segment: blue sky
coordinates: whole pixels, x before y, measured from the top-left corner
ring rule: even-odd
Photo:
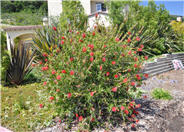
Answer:
[[[184,0],[155,0],[155,2],[157,5],[164,4],[166,9],[170,12],[171,15],[177,15],[184,16]],[[141,5],[147,5],[148,4],[148,0],[142,0]]]

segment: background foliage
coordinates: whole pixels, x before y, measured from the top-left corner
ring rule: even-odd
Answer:
[[[141,30],[142,34],[141,42],[145,47],[145,52],[151,56],[165,53],[169,53],[184,50],[182,44],[182,40],[178,38],[172,29],[169,23],[170,23],[171,18],[168,11],[165,9],[164,5],[157,6],[154,2],[152,0],[148,2],[148,6],[141,6],[139,5],[139,1],[113,1],[109,3],[106,4],[109,8],[109,15],[114,25],[119,25],[123,23],[124,23],[124,25],[122,29],[122,34],[125,34],[129,30],[132,25],[137,25],[139,28],[136,29]],[[127,12],[122,9],[127,8]]]
[[[2,22],[3,24],[18,25],[35,25],[42,24],[42,21],[43,17],[47,16],[48,12],[47,5],[47,1],[12,1],[8,0],[6,1],[2,1],[1,4],[1,13]]]
[[[87,23],[87,16],[85,14],[84,9],[80,2],[81,1],[75,1],[70,0],[66,1],[63,1],[62,4],[62,12],[60,16],[60,21],[61,27],[67,27],[69,23],[69,27],[72,26],[70,27],[75,27],[81,29],[83,29],[85,24]]]

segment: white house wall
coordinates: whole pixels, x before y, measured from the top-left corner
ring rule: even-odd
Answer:
[[[91,13],[97,12],[96,11],[96,2],[92,1],[91,2]]]
[[[83,7],[86,14],[86,15],[90,15],[91,13],[91,4],[90,0],[80,0],[81,3]]]
[[[60,15],[62,11],[62,0],[47,0],[48,2],[48,13],[49,19],[51,17],[55,17],[60,16]]]
[[[100,25],[104,25],[106,27],[110,26],[110,23],[108,19],[108,15],[102,14],[100,14],[98,15],[99,19],[99,23]],[[96,23],[96,19],[94,15],[93,16],[89,16],[88,19],[88,24],[91,29],[95,26],[93,25],[97,25],[94,23]]]

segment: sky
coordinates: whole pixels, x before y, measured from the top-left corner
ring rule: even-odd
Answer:
[[[157,5],[164,4],[166,9],[170,12],[171,15],[175,15],[184,16],[184,0],[155,0],[155,2]],[[147,5],[148,4],[148,0],[142,0],[141,5]]]

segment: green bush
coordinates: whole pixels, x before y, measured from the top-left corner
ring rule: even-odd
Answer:
[[[77,1],[69,0],[67,1],[63,1],[62,4],[62,12],[60,16],[60,26],[65,28],[67,27],[69,29],[75,27],[80,28],[78,29],[83,29],[85,24],[87,23],[87,15],[85,15],[84,9],[80,2],[81,1]],[[69,27],[68,25],[69,23]]]
[[[142,64],[143,56],[139,56],[142,50],[141,46],[134,48],[132,46],[134,41],[138,42],[140,41],[133,37],[131,42],[123,41],[119,39],[120,35],[116,33],[117,29],[113,27],[103,30],[102,28],[99,33],[96,27],[93,32],[87,31],[78,31],[72,30],[64,34],[57,31],[59,37],[62,34],[60,38],[62,51],[55,49],[51,54],[43,53],[43,57],[45,57],[44,62],[40,62],[40,69],[43,76],[43,84],[45,88],[47,88],[50,98],[48,99],[50,103],[55,103],[57,107],[57,111],[62,120],[62,121],[70,123],[74,121],[79,121],[84,128],[91,129],[96,126],[104,126],[106,122],[117,124],[117,119],[121,119],[124,121],[132,120],[133,122],[136,120],[135,115],[138,114],[136,110],[139,106],[133,100],[132,93],[138,90],[136,86],[140,85],[143,75],[139,73],[140,68]]]
[[[140,32],[142,34],[141,37],[140,43],[144,44],[145,49],[144,51],[147,55],[152,56],[161,54],[175,52],[184,50],[182,48],[183,42],[179,39],[178,38],[175,33],[172,29],[169,23],[170,23],[170,17],[169,12],[165,9],[164,5],[157,6],[152,0],[148,2],[148,6],[143,6],[139,5],[140,1],[115,1],[107,2],[107,5],[109,9],[109,15],[110,19],[114,25],[119,25],[119,26],[123,23],[122,33],[123,35],[127,33],[127,32],[131,32],[132,35],[134,35],[134,32],[130,31],[130,27],[134,26],[132,25],[137,25],[136,32]],[[127,8],[127,12],[123,12],[123,8]],[[135,47],[137,46],[136,44]]]
[[[6,42],[6,37],[4,32],[1,32],[1,62],[0,66],[1,72],[1,78],[2,84],[5,84],[6,80],[6,72],[8,68],[10,63],[9,54],[6,47],[7,43]]]
[[[153,98],[157,99],[161,99],[168,100],[172,99],[172,97],[169,92],[164,90],[165,89],[159,88],[155,88],[152,92],[152,94]]]

